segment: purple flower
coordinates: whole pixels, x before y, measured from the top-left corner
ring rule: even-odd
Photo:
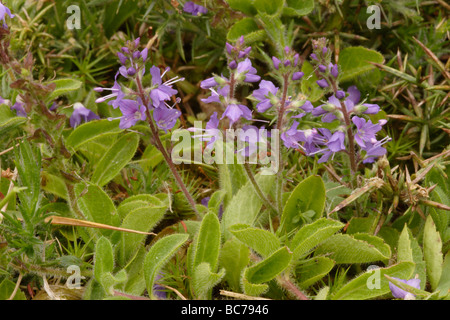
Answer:
[[[337,78],[339,74],[338,67],[337,63],[336,65],[335,63],[333,66],[332,64],[331,71],[331,75],[335,78]]]
[[[323,88],[329,87],[329,85],[326,79],[322,79],[315,82],[322,88]]]
[[[295,80],[300,80],[304,75],[304,73],[302,72],[295,72],[292,77],[292,80],[297,81]]]
[[[204,134],[198,134],[193,136],[193,138],[199,138],[200,141],[208,141],[207,146],[206,144],[206,149],[211,149],[214,144],[215,141],[219,138],[220,132],[218,129],[219,124],[219,120],[217,114],[217,112],[214,112],[211,116],[209,121],[208,121],[206,125],[206,129],[190,128],[187,130],[195,133],[198,131],[204,132]]]
[[[252,120],[252,114],[251,110],[247,107],[243,105],[237,104],[229,104],[226,109],[221,118],[222,120],[225,116],[226,117],[230,120],[230,127],[242,117],[248,120]]]
[[[347,91],[349,95],[346,100],[346,105],[347,109],[349,112],[353,110],[355,105],[356,106],[359,102],[361,97],[361,95],[359,91],[355,85],[348,87]],[[380,107],[376,104],[363,104],[360,106],[356,107],[355,111],[358,112],[358,111],[365,114],[376,114],[380,111]]]
[[[327,129],[319,129],[320,131],[323,135],[326,141],[326,144],[327,148],[322,150],[323,154],[323,156],[319,159],[318,163],[327,162],[331,156],[340,151],[345,150],[345,145],[344,143],[345,139],[345,135],[344,133],[340,131],[336,131],[335,133],[331,135],[331,132]]]
[[[125,96],[120,85],[117,81],[117,78],[119,74],[119,72],[117,72],[115,76],[115,80],[114,84],[112,88],[104,88],[98,87],[94,88],[94,91],[99,92],[103,92],[104,90],[108,90],[112,92],[112,93],[106,96],[99,98],[94,102],[99,103],[105,102],[107,99],[116,98],[115,100],[112,100],[108,102],[108,104],[113,106],[114,110],[118,107]]]
[[[146,110],[145,106],[135,100],[123,99],[120,106],[120,109],[123,115],[120,119],[119,128],[123,129],[127,129],[133,126],[140,120],[146,120]]]
[[[75,128],[80,125],[82,121],[87,122],[100,119],[100,117],[90,110],[86,108],[80,103],[75,103],[74,106],[74,111],[71,116],[70,119],[70,124],[72,128]]]
[[[253,91],[253,95],[259,102],[256,106],[257,110],[262,113],[266,111],[273,106],[272,103],[271,95],[276,96],[277,93],[279,88],[274,85],[271,81],[262,80],[259,85],[259,89]]]
[[[194,16],[198,16],[202,14],[206,14],[208,11],[206,8],[200,5],[198,5],[191,1],[187,1],[184,6],[183,11],[191,14]]]
[[[381,140],[374,143],[368,142],[366,143],[366,147],[361,149],[366,152],[366,154],[363,160],[363,163],[371,163],[375,162],[375,159],[380,157],[386,154],[388,152],[387,151],[382,145],[392,140],[391,139],[390,137],[385,137],[385,138]]]
[[[298,143],[304,136],[301,131],[297,130],[299,123],[296,121],[294,121],[291,127],[286,131],[281,134],[281,141],[282,139],[286,148],[297,148],[302,146]]]
[[[298,108],[305,112],[303,112],[295,116],[292,116],[292,118],[301,118],[307,114],[305,113],[309,113],[313,111],[314,110],[314,106],[312,104],[308,99],[307,101],[305,101],[303,105]]]
[[[366,142],[369,142],[373,144],[377,143],[376,137],[376,133],[380,131],[382,127],[386,122],[386,120],[380,120],[380,123],[374,124],[369,120],[367,121],[363,118],[356,116],[352,117],[352,122],[356,125],[357,129],[357,133],[355,135],[355,140],[360,147],[365,148],[366,146]]]
[[[275,69],[277,69],[278,71],[279,67],[279,66],[281,62],[277,57],[273,56],[272,59]]]
[[[164,101],[170,100],[173,95],[177,94],[177,90],[173,89],[172,85],[176,82],[184,80],[183,78],[180,79],[176,77],[162,84],[162,77],[171,69],[167,68],[166,69],[162,76],[158,67],[153,66],[150,70],[152,77],[152,86],[155,88],[150,91],[150,97],[152,101],[154,107],[157,108],[164,105]]]
[[[178,119],[181,115],[180,111],[174,108],[168,108],[164,106],[160,106],[162,107],[156,108],[153,112],[153,117],[158,127],[166,132],[174,127]]]
[[[6,20],[6,16],[7,14],[10,18],[14,18],[16,16],[11,13],[10,9],[1,3],[0,4],[0,20],[3,21],[3,27],[6,28],[7,28]]]
[[[167,299],[167,295],[166,288],[158,283],[163,279],[163,273],[158,273],[155,279],[155,282],[153,286],[153,294],[160,300],[165,300]]]
[[[221,103],[221,101],[220,97],[227,98],[229,94],[230,90],[229,84],[225,86],[217,89],[217,91],[211,88],[210,89],[211,93],[212,93],[208,98],[202,99],[200,100],[203,102],[207,103],[211,103],[215,102],[217,103]]]
[[[251,125],[246,125],[241,129],[243,130],[239,135],[238,139],[243,142],[248,144],[239,151],[243,157],[249,157],[256,152],[258,148],[257,144],[261,142],[266,142],[264,135],[267,136],[267,131],[264,127],[260,129],[255,126]]]
[[[254,67],[252,67],[250,59],[247,58],[243,61],[239,62],[239,63],[236,70],[237,74],[237,78],[241,78],[242,77],[245,82],[258,82],[261,78],[257,74],[256,75],[257,71]]]
[[[206,79],[201,82],[200,87],[204,89],[208,89],[213,87],[218,86],[218,84],[215,79],[215,77],[211,77],[211,78]]]
[[[389,283],[389,287],[394,297],[400,299],[408,300],[415,297],[416,296],[412,294],[402,289],[401,289],[390,282]],[[415,288],[420,289],[420,284],[421,280],[419,279],[415,279],[405,280],[393,277],[395,279]]]

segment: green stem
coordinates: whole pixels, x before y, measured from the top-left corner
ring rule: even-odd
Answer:
[[[139,95],[146,107],[146,112],[147,118],[153,137],[155,141],[156,147],[161,153],[175,179],[176,182],[184,194],[197,216],[199,216],[195,201],[192,196],[189,192],[180,175],[177,170],[175,165],[161,141],[158,130],[150,113],[148,108],[149,102],[146,94],[143,89],[141,80],[139,76],[135,79],[137,79],[137,83],[139,91]]]
[[[281,145],[282,145],[281,140],[281,134],[279,135],[278,152],[278,156],[279,166],[276,177],[277,199],[276,198],[278,211],[281,214],[283,205],[282,200],[282,195],[283,185],[282,174],[284,167],[283,157]],[[278,116],[277,121],[276,128],[280,133],[283,123],[285,110],[285,106],[287,98],[288,83],[289,79],[289,74],[285,74],[283,77],[284,82],[283,85],[283,92],[282,96],[281,103],[278,110]]]
[[[275,207],[265,196],[255,178],[252,171],[249,163],[244,163],[244,167],[248,177],[255,191],[261,200],[267,208],[271,208],[273,211],[278,212],[278,211]]]

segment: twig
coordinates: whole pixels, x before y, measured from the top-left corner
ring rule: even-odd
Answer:
[[[21,273],[19,273],[19,276],[14,289],[12,293],[8,299],[9,300],[13,300],[18,290],[22,280],[23,276],[23,274]]]

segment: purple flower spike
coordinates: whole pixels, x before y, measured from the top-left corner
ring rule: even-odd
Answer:
[[[153,111],[153,117],[158,127],[166,132],[174,127],[178,119],[181,115],[180,111],[176,109],[171,109],[164,106],[158,108]]]
[[[225,118],[226,116],[230,121],[230,127],[242,117],[248,120],[252,120],[252,114],[251,110],[246,107],[247,106],[236,104],[229,104],[222,116],[221,119]]]
[[[71,116],[70,119],[70,124],[72,128],[75,128],[80,125],[83,121],[87,122],[100,119],[100,117],[90,110],[86,108],[80,103],[75,103],[74,106],[74,111]]]
[[[292,77],[292,80],[297,81],[295,80],[300,80],[304,75],[304,73],[302,72],[295,72]]]
[[[329,85],[326,79],[320,79],[322,80],[318,80],[317,83],[321,88],[325,88],[329,87]]]
[[[200,5],[198,5],[191,1],[189,1],[185,3],[183,10],[185,12],[192,14],[192,16],[197,16],[208,13],[208,10],[204,7]]]
[[[401,289],[390,282],[389,283],[389,287],[392,293],[392,294],[395,298],[407,300],[414,299],[415,295],[412,294],[402,289]],[[415,279],[405,280],[393,277],[393,278],[402,282],[410,286],[420,289],[420,284],[421,280],[419,279]]]
[[[6,16],[7,14],[10,18],[14,18],[16,16],[11,13],[10,9],[1,3],[0,4],[0,20],[3,21],[3,27],[6,28],[7,28],[6,20]]]

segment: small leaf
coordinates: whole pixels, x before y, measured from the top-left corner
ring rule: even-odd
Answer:
[[[228,228],[235,224],[244,224],[253,225],[257,217],[261,210],[262,202],[249,181],[238,191],[224,211],[222,219],[222,229],[227,239],[231,236]],[[257,174],[256,180],[261,189],[264,194],[268,194],[272,188],[276,176],[270,175],[261,175]]]
[[[94,185],[88,185],[87,187],[82,182],[74,186],[75,194],[77,198],[77,204],[81,212],[83,213],[87,220],[94,222],[117,227],[119,222],[117,213],[114,204],[107,194],[99,187]],[[101,230],[103,235],[110,235],[112,231],[108,230]]]
[[[364,234],[347,235],[341,234],[332,236],[323,242],[315,251],[315,256],[322,255],[328,255],[328,257],[336,261],[337,264],[342,264],[365,263],[376,261],[385,261],[389,259],[391,255],[390,247],[380,238]]]
[[[398,262],[409,261],[413,262],[413,253],[409,236],[407,225],[405,223],[405,227],[400,235],[398,245],[397,260]]]
[[[211,267],[208,262],[203,262],[196,266],[192,279],[192,284],[193,290],[195,294],[198,299],[206,299],[208,291],[209,291],[216,285],[221,281],[225,274],[225,269],[222,269],[219,273],[215,273],[211,271]]]
[[[253,4],[257,11],[265,13],[269,15],[275,15],[280,12],[283,8],[284,4],[284,0],[255,0]]]
[[[94,276],[97,281],[102,285],[106,292],[110,292],[109,291],[111,284],[109,280],[105,275],[109,274],[113,271],[114,267],[114,257],[112,245],[108,239],[102,236],[97,242],[95,247],[94,266]]]
[[[97,165],[91,179],[91,182],[100,186],[103,186],[115,177],[128,163],[133,157],[137,149],[139,142],[139,136],[135,133],[129,133],[120,138],[106,153]]]
[[[390,293],[389,282],[386,278],[385,275],[392,277],[403,279],[410,279],[413,274],[415,265],[411,262],[403,262],[384,268],[372,269],[358,276],[347,283],[331,296],[333,300],[365,300],[383,296]]]
[[[253,284],[262,284],[272,280],[284,270],[287,268],[290,262],[292,254],[287,247],[282,247],[267,258],[260,262],[248,268],[244,272],[244,278],[249,282]]]
[[[154,298],[153,291],[153,287],[156,277],[160,270],[177,251],[187,240],[189,236],[186,234],[174,234],[165,237],[157,241],[150,249],[145,258],[144,263],[144,268],[145,280],[148,293],[150,297]]]
[[[257,24],[253,18],[243,18],[234,24],[230,29],[227,35],[227,39],[230,41],[234,42],[238,40],[241,36],[245,36],[259,30],[259,28]]]
[[[204,262],[208,263],[211,269],[211,272],[215,272],[217,267],[220,247],[221,234],[220,231],[220,223],[218,217],[213,213],[209,213],[203,217],[203,218],[198,235],[194,241],[192,255],[193,253],[192,262],[192,267],[195,268],[200,264]]]
[[[298,283],[301,288],[307,288],[315,283],[321,279],[325,276],[332,270],[335,265],[334,261],[328,258],[324,257],[318,257],[313,259],[312,259],[305,263],[303,263],[296,268],[296,274]]]
[[[253,0],[226,0],[231,9],[243,12],[247,15],[252,16],[256,14],[256,10],[253,5]]]
[[[226,241],[221,249],[221,252],[219,260],[220,262],[220,266],[225,268],[226,272],[225,279],[231,287],[233,291],[240,291],[240,280],[242,272],[249,262],[249,257],[250,251],[248,247],[235,238],[234,237],[227,241]]]
[[[325,187],[322,178],[318,176],[310,176],[297,185],[296,187],[289,197],[284,207],[281,219],[280,227],[277,232],[278,235],[283,235],[288,233],[306,223],[314,221],[321,217],[325,206],[326,194]],[[312,214],[311,218],[307,213],[312,210]]]
[[[424,229],[423,242],[423,247],[424,257],[426,264],[427,275],[432,289],[435,290],[437,287],[441,278],[443,262],[442,246],[442,242],[439,234],[436,229],[434,222],[430,214],[427,218]]]
[[[56,87],[50,94],[47,98],[48,101],[51,101],[61,96],[77,90],[80,89],[83,83],[81,81],[73,79],[68,78],[66,79],[58,79],[51,82],[52,83],[56,85]]]
[[[123,130],[119,128],[119,120],[115,120],[111,121],[104,119],[106,120],[100,120],[87,122],[82,124],[72,131],[70,135],[66,138],[66,147],[71,148],[77,150],[85,144],[98,138],[110,135],[115,135],[123,131]]]
[[[125,217],[121,225],[121,228],[137,230],[143,232],[147,232],[151,231],[164,216],[167,209],[166,205],[157,207],[153,205],[147,205],[147,206],[138,208],[128,213]],[[129,259],[134,256],[136,252],[143,243],[146,236],[141,234],[131,233],[121,233],[121,239],[119,246],[118,257],[121,265],[124,266]]]
[[[442,273],[437,289],[436,287],[436,291],[440,291],[440,295],[442,296],[447,295],[450,293],[450,251],[446,254],[442,269]]]
[[[5,301],[9,299],[14,291],[16,284],[7,278],[5,278],[0,284],[0,301]],[[14,300],[26,300],[26,296],[25,295],[21,290],[17,290],[17,291],[13,299]]]
[[[279,239],[275,235],[270,232],[266,230],[255,228],[250,227],[247,225],[238,224],[233,226],[229,229],[234,236],[248,246],[254,250],[263,257],[266,257],[273,253],[280,248],[281,243]]]
[[[289,247],[293,252],[293,257],[292,261],[295,262],[302,257],[309,253],[313,249],[345,226],[338,221],[322,218],[312,223],[304,226],[295,234],[295,235],[291,241]]]
[[[303,16],[308,14],[312,12],[314,8],[314,0],[286,0],[286,5],[287,5],[283,10],[283,15],[286,16]]]
[[[304,75],[301,82],[301,89],[302,93],[306,95],[311,102],[317,101],[323,96],[324,92],[317,83],[318,78],[315,73],[312,65],[307,61],[305,61],[302,66],[302,71]]]
[[[349,47],[342,50],[339,56],[339,80],[343,82],[353,79],[357,76],[372,70],[376,67],[369,62],[381,64],[384,60],[383,56],[378,52],[373,50],[362,47]]]

